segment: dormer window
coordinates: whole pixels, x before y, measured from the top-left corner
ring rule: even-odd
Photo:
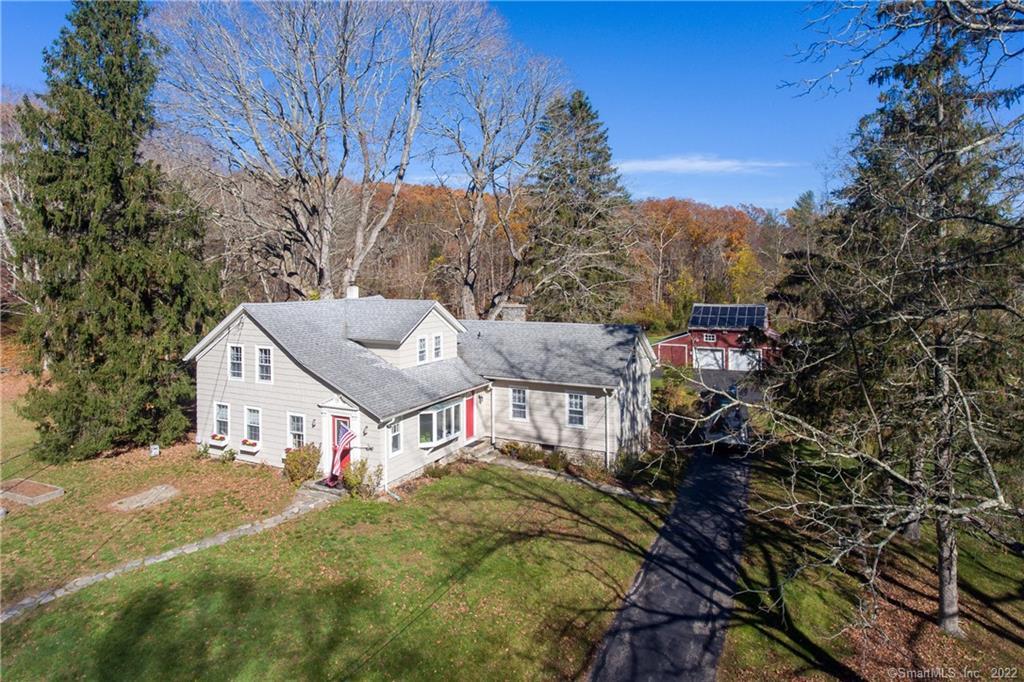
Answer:
[[[441,359],[443,352],[443,338],[441,334],[435,334],[433,337],[433,359],[437,360]]]
[[[420,364],[427,362],[428,357],[427,352],[427,337],[419,337],[417,340],[417,363]]]

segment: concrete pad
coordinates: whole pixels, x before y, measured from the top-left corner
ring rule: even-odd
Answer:
[[[114,502],[111,506],[118,511],[133,511],[150,507],[163,503],[179,495],[180,491],[176,488],[170,485],[162,484],[132,496]]]
[[[30,506],[36,506],[63,496],[65,492],[62,488],[49,484],[28,479],[21,478],[3,481],[0,497],[11,501]]]

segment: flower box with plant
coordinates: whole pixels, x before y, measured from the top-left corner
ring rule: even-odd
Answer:
[[[259,450],[259,442],[246,438],[241,439],[241,450],[248,452],[255,452]]]
[[[210,447],[216,448],[220,449],[225,447],[227,443],[227,437],[223,434],[219,434],[215,433],[210,435]]]

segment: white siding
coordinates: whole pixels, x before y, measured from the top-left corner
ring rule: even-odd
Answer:
[[[651,413],[651,376],[652,364],[647,354],[638,348],[631,358],[627,367],[627,375],[617,392],[620,413],[621,431],[618,449],[633,454],[637,453],[647,448],[649,444]]]
[[[425,466],[445,457],[466,444],[487,438],[489,429],[489,406],[485,392],[481,391],[474,396],[474,435],[472,439],[467,440],[466,431],[465,405],[467,396],[458,398],[462,405],[462,433],[453,441],[431,449],[422,449],[419,444],[419,412],[402,417],[400,421],[402,433],[402,449],[398,454],[388,455],[389,435],[386,427],[379,425],[371,430],[374,447],[381,457],[387,457],[387,477],[389,483],[405,479],[418,472]],[[482,401],[475,396],[484,396]],[[455,400],[443,402],[447,405]]]
[[[495,438],[528,442],[558,447],[605,452],[605,397],[601,390],[563,385],[542,384],[526,382],[495,381],[493,391],[493,397],[495,409]],[[567,422],[566,403],[566,393],[581,393],[585,396],[586,428],[569,427]],[[527,389],[528,416],[526,421],[511,420],[511,387]],[[613,454],[617,449],[617,434],[619,409],[616,396],[609,398],[609,446]]]
[[[427,344],[427,361],[433,361],[433,339],[435,335],[440,334],[442,338],[442,355],[440,359],[449,359],[457,357],[457,333],[453,328],[436,310],[432,310],[420,323],[403,343],[397,348],[389,348],[367,345],[366,347],[400,369],[417,366],[417,345],[419,337],[425,337]]]
[[[255,457],[240,454],[239,459],[281,466],[285,448],[288,444],[288,412],[306,416],[306,437],[308,442],[320,443],[321,439],[319,403],[331,398],[331,391],[292,362],[247,316],[243,315],[218,341],[210,346],[197,360],[196,374],[197,394],[197,439],[208,443],[213,430],[213,405],[217,402],[230,404],[230,434],[226,446],[240,451],[245,425],[245,406],[262,409],[261,448]],[[256,383],[256,346],[273,346],[273,382],[269,383]],[[228,380],[228,344],[243,345],[243,380]]]

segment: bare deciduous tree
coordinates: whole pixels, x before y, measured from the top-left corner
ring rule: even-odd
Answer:
[[[364,2],[310,3],[175,3],[162,7],[156,22],[158,34],[169,50],[163,65],[163,108],[168,124],[190,138],[204,140],[218,162],[210,169],[242,222],[240,231],[260,269],[287,284],[293,295],[330,297],[354,281],[390,220],[416,148],[422,115],[432,86],[445,77],[447,69],[473,44],[475,28],[488,9],[471,3]]]

